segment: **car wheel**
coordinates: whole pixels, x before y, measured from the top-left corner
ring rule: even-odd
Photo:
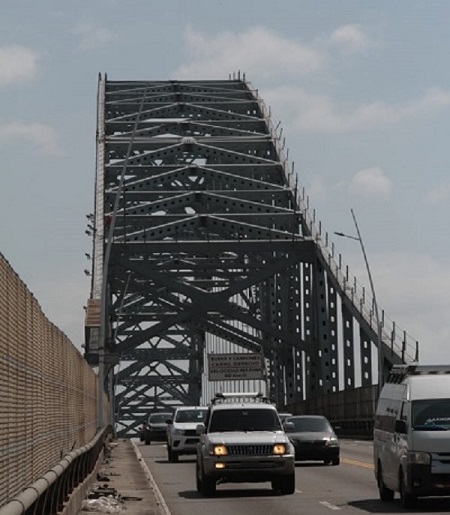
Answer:
[[[378,464],[377,481],[379,493],[380,500],[384,502],[389,502],[393,501],[394,497],[394,491],[386,487],[382,478],[382,469],[381,464]]]
[[[340,457],[338,456],[332,459],[332,465],[336,466],[340,464]]]
[[[168,460],[172,463],[177,463],[178,461],[178,454],[174,451],[172,450],[170,446],[168,446]]]
[[[271,482],[273,490],[279,490],[281,494],[286,495],[294,494],[295,490],[295,472],[287,476],[278,477]]]
[[[413,508],[416,500],[416,496],[410,493],[408,493],[403,471],[400,471],[399,484],[400,496],[402,507],[406,509]]]
[[[196,486],[197,492],[202,493],[202,480],[200,468],[198,461],[196,463]]]
[[[151,440],[147,438],[145,438],[145,445],[149,445],[151,444]]]
[[[209,477],[204,474],[203,468],[201,468],[200,473],[200,478],[201,492],[204,497],[209,497],[213,496],[216,492],[216,480],[213,478]]]

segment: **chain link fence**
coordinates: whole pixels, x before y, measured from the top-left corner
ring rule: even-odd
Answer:
[[[37,479],[42,476],[68,453],[89,443],[97,434],[97,376],[65,334],[46,318],[38,302],[1,253],[0,255],[0,507]],[[106,402],[105,409],[109,409]]]

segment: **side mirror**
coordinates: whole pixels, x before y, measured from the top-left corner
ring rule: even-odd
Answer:
[[[205,425],[202,423],[201,423],[196,426],[196,434],[200,435],[205,433],[206,429]]]
[[[395,432],[402,434],[406,434],[407,432],[407,425],[405,421],[403,420],[396,420],[394,430],[395,428]]]
[[[287,421],[288,422],[284,422],[283,427],[286,433],[287,432],[294,432],[295,428],[295,426],[293,422]]]

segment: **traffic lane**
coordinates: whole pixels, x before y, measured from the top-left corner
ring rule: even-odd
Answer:
[[[373,464],[373,442],[368,440],[360,440],[340,439],[341,455],[365,462],[372,466]]]
[[[244,513],[248,515],[298,515],[299,510],[310,515],[329,515],[331,511],[344,511],[349,514],[374,513],[392,514],[409,512],[402,509],[398,498],[392,503],[383,503],[379,500],[377,487],[373,472],[371,442],[359,443],[345,440],[342,445],[340,466],[325,465],[319,462],[296,462],[296,491],[294,495],[280,496],[271,491],[270,483],[222,484],[218,486],[216,497],[204,498],[196,492],[195,479],[195,458],[191,456],[181,456],[178,463],[168,463],[166,446],[155,444],[139,447],[143,457],[152,473],[172,515],[191,515],[199,513],[205,515],[234,515]],[[419,500],[414,513],[449,513],[450,503],[448,499]]]
[[[369,508],[368,499],[380,508],[372,471],[366,468],[365,479],[354,465],[349,469],[354,475],[340,473],[342,466],[326,466],[321,463],[296,463],[296,491],[295,495],[281,496],[273,492],[269,483],[222,484],[218,486],[216,496],[212,498],[203,498],[195,489],[195,458],[188,456],[181,456],[179,462],[175,464],[167,462],[167,452],[165,446],[153,445],[141,448],[142,454],[154,477],[172,515],[191,515],[195,513],[222,515],[233,515],[245,513],[247,515],[278,515],[282,513],[288,515],[298,515],[299,510],[312,515],[322,515],[345,509],[347,513],[359,513],[364,504]],[[371,511],[380,512],[379,508]],[[354,453],[350,457],[354,461]]]
[[[415,508],[410,510],[406,510],[401,507],[398,493],[396,493],[394,502],[380,502],[374,473],[373,456],[373,441],[368,441],[340,439],[341,451],[341,466],[350,466],[364,468],[370,471],[370,476],[376,489],[375,504],[369,499],[366,501],[350,503],[370,513],[381,513],[385,514],[394,513],[419,513],[448,514],[450,510],[450,498],[424,498],[418,499]]]
[[[143,458],[151,471],[161,493],[172,515],[235,515],[244,513],[250,515],[280,515],[280,509],[287,515],[298,515],[299,505],[295,502],[296,494],[287,496],[276,495],[271,488],[270,483],[223,484],[218,486],[216,495],[211,498],[204,498],[196,491],[195,470],[195,458],[190,456],[180,456],[179,462],[174,464],[167,461],[166,449],[162,446],[153,445],[146,448],[140,448]],[[308,514],[318,515],[324,512],[314,512],[313,508],[308,509],[306,505],[302,505]]]

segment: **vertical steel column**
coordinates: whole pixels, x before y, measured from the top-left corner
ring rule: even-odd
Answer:
[[[354,388],[355,384],[354,348],[353,345],[354,337],[353,322],[353,318],[350,312],[343,302],[342,305],[342,316],[343,340],[344,382],[344,389],[349,389]]]
[[[367,387],[373,385],[372,370],[372,343],[370,338],[362,327],[360,327],[360,358],[361,380],[361,387]]]

